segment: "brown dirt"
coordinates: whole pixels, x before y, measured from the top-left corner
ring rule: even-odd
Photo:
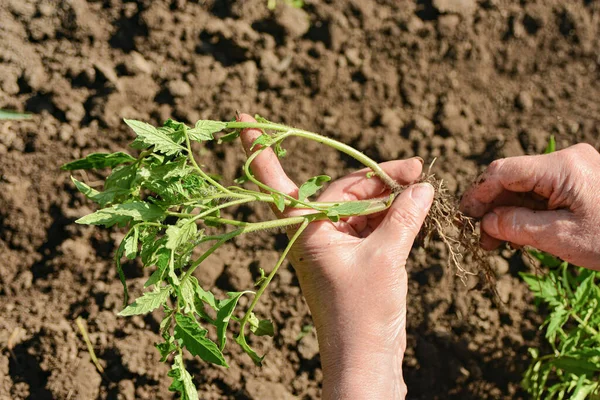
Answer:
[[[438,156],[436,173],[446,180],[452,193],[460,194],[481,168],[495,158],[541,152],[550,134],[556,134],[560,148],[581,140],[600,145],[600,3],[594,1],[418,0],[308,0],[303,11],[282,8],[271,14],[263,0],[150,1],[74,0],[67,2],[4,0],[0,3],[0,107],[36,112],[33,121],[0,123],[0,399],[140,399],[172,398],[165,375],[168,367],[160,364],[153,343],[157,340],[158,316],[126,319],[115,317],[123,299],[111,257],[122,233],[74,225],[73,220],[90,211],[90,204],[78,195],[58,165],[91,152],[125,149],[132,136],[121,121],[124,116],[159,123],[169,116],[190,123],[200,118],[230,119],[236,110],[259,113],[274,120],[321,132],[351,144],[380,161],[417,155],[428,161]],[[527,348],[542,342],[537,327],[541,320],[516,272],[528,268],[520,255],[506,250],[494,257],[502,306],[496,306],[490,293],[478,290],[474,280],[465,288],[446,267],[447,252],[439,242],[428,251],[415,248],[409,262],[409,347],[404,367],[410,399],[516,399],[525,397],[518,383],[527,363]],[[314,332],[297,342],[298,333],[311,321],[291,267],[283,268],[257,312],[274,319],[277,337],[255,344],[269,355],[262,369],[231,345],[229,371],[189,361],[202,399],[252,399],[319,398],[322,375]],[[248,288],[260,267],[269,269],[286,240],[283,235],[266,233],[234,242],[210,260],[198,276],[201,282],[222,291]],[[353,160],[300,141],[292,141],[286,165],[298,181],[319,173],[339,176],[357,167]],[[203,162],[230,179],[240,174],[241,148],[233,145],[203,155]],[[89,334],[106,373],[100,375],[94,367],[74,323],[77,315],[86,320]],[[132,290],[140,292],[144,274],[133,262],[125,267]],[[248,216],[247,207],[233,213]],[[252,218],[267,217],[265,209]]]

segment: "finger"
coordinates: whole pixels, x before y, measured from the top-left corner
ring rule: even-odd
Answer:
[[[461,201],[461,209],[467,214],[474,217],[481,217],[493,207],[493,202],[500,197],[505,191],[514,192],[534,192],[545,198],[550,198],[557,183],[555,177],[561,177],[564,168],[563,157],[557,158],[557,153],[543,155],[514,157],[494,161],[483,174],[479,177],[474,185],[465,192]]]
[[[326,191],[319,197],[318,201],[352,201],[373,198],[381,195],[388,189],[384,182],[375,176],[367,177],[371,169],[366,168],[355,172],[337,180],[330,184]],[[386,162],[380,164],[381,168],[394,180],[402,185],[407,185],[417,180],[421,175],[423,163],[422,159],[417,157],[407,160],[398,160]]]
[[[481,223],[481,228],[490,236],[496,239],[513,243],[520,246],[528,245],[553,253],[565,247],[565,242],[570,240],[569,233],[577,231],[577,224],[573,215],[569,210],[538,211],[520,207],[499,207],[484,216]]]
[[[489,235],[482,229],[481,230],[480,245],[484,250],[491,251],[496,249],[502,245],[503,241],[495,238]]]
[[[389,209],[385,217],[379,226],[363,243],[364,247],[372,250],[374,256],[379,252],[386,252],[385,256],[396,262],[400,262],[404,263],[433,201],[434,191],[433,187],[427,183],[421,183],[412,186],[400,194]]]
[[[297,197],[298,188],[295,184],[287,175],[283,169],[275,153],[270,147],[261,152],[251,164],[251,169],[256,178],[268,186],[293,197]],[[249,128],[243,130],[240,135],[245,152],[249,156],[260,148],[260,146],[256,146],[251,150],[252,145],[257,138],[262,135],[262,131],[258,129]],[[256,122],[256,120],[247,114],[240,114],[238,118],[238,122]]]

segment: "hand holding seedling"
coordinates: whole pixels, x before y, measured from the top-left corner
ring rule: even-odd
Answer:
[[[290,258],[297,272],[302,290],[309,306],[317,329],[324,375],[323,398],[402,398],[406,391],[402,376],[402,361],[406,344],[406,310],[407,278],[405,264],[413,242],[433,201],[433,188],[427,182],[409,187],[399,195],[389,209],[376,214],[352,217],[334,222],[326,220],[312,222],[304,231],[291,249]],[[334,182],[316,201],[324,202],[364,200],[389,196],[389,189],[379,178],[367,176],[368,170],[361,170]],[[293,197],[298,197],[298,188],[285,174],[274,152],[266,148],[251,164],[253,174],[263,183]],[[419,179],[423,162],[414,158],[403,161],[394,161],[380,164],[384,171],[401,185],[407,185]],[[245,129],[240,136],[247,154],[252,154],[251,146],[263,132],[256,129]],[[287,208],[282,212],[273,208],[280,217],[297,216],[311,211]],[[241,115],[239,119],[244,122],[255,122],[249,115]],[[287,234],[292,237],[296,231],[296,227],[290,227]]]
[[[482,246],[487,249],[496,248],[504,241],[522,246],[529,245],[553,254],[571,263],[595,269],[600,269],[600,164],[600,154],[589,144],[580,144],[549,154],[508,158],[494,161],[465,194],[461,202],[461,207],[465,213],[473,217],[484,217],[481,224],[482,236]]]

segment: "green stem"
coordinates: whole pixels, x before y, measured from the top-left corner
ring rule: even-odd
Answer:
[[[400,192],[403,188],[395,181],[373,160],[361,152],[352,147],[333,139],[320,135],[316,133],[304,130],[290,128],[284,125],[272,123],[228,122],[226,127],[237,129],[253,128],[280,131],[285,131],[287,136],[296,136],[315,141],[326,145],[346,154],[360,162],[371,169],[394,193]]]
[[[304,218],[304,220],[298,229],[290,239],[289,242],[273,269],[263,282],[253,299],[253,300],[240,323],[241,327],[240,328],[239,336],[244,336],[244,330],[252,312],[266,288],[276,274],[279,268],[282,264],[294,243],[312,220],[311,218]]]
[[[251,154],[244,165],[244,171],[248,179],[267,192],[279,194],[289,201],[291,205],[299,204],[307,208],[311,208],[320,211],[322,211],[313,205],[303,201],[301,201],[289,195],[267,185],[255,178],[250,170],[250,166],[252,163],[258,156],[263,151],[269,147],[264,147]]]
[[[221,236],[221,239],[212,246],[193,263],[187,271],[181,280],[182,282],[189,277],[202,262],[219,247],[227,241],[239,235],[253,232],[261,230],[275,229],[295,225],[302,224],[306,221],[311,221],[317,219],[322,219],[327,217],[324,214],[320,213],[286,218],[257,223],[240,223],[241,228],[235,230]]]
[[[230,193],[230,191],[220,184],[213,179],[202,170],[196,161],[192,151],[191,144],[188,133],[186,128],[184,126],[183,131],[185,139],[186,147],[188,151],[188,158],[192,164],[195,169],[196,169],[203,179],[204,179],[220,190],[226,193]]]

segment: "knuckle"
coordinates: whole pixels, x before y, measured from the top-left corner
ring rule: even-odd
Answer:
[[[493,161],[489,166],[487,170],[488,174],[497,174],[502,168],[506,161],[506,159],[502,158],[503,159],[498,159]]]
[[[405,207],[401,208],[395,208],[390,211],[389,219],[395,224],[409,228],[414,229],[418,228],[419,224],[419,216],[418,212],[415,207]]]
[[[588,143],[580,143],[573,146],[572,145],[572,149],[576,152],[587,155],[590,154],[598,154],[598,152],[593,146]]]

